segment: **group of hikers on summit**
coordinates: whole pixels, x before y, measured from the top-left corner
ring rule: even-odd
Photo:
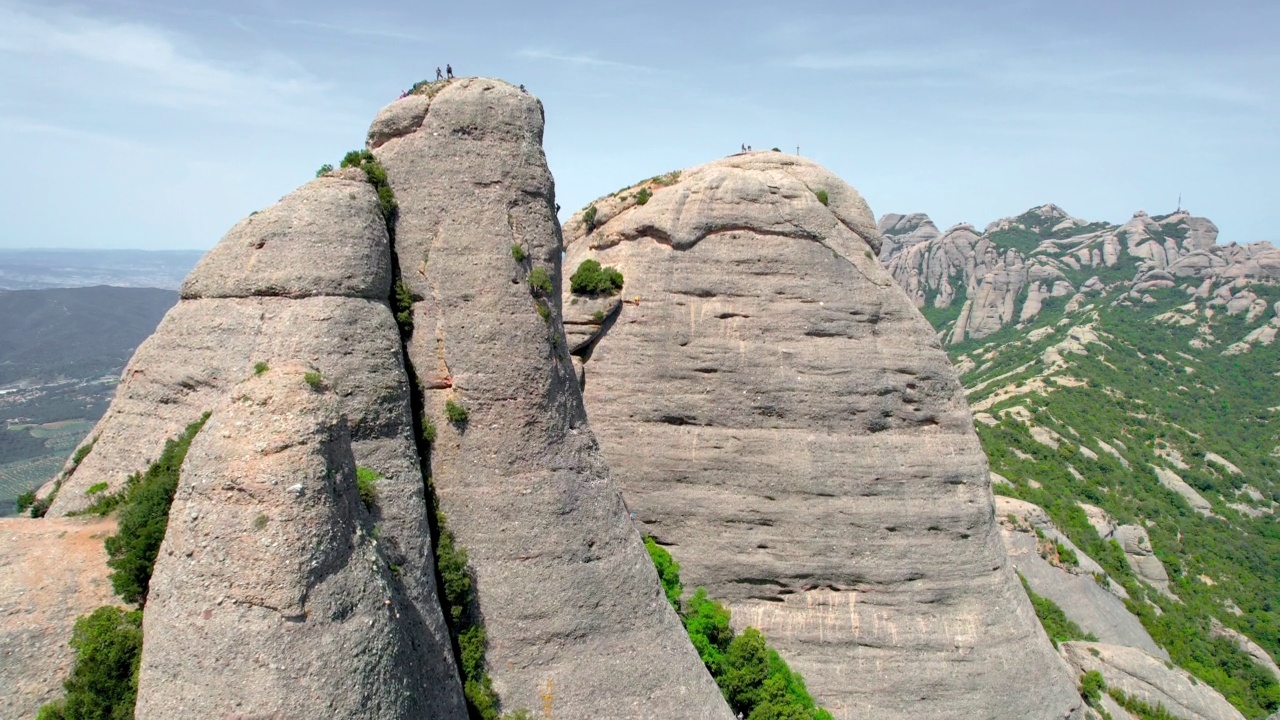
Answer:
[[[436,69],[436,79],[437,81],[445,79],[454,79],[454,74],[451,65],[447,63],[445,67],[445,73],[442,72],[438,65]]]

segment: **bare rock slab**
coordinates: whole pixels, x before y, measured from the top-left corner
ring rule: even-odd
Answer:
[[[1244,716],[1223,697],[1207,684],[1195,680],[1184,669],[1167,666],[1165,661],[1153,657],[1137,648],[1074,641],[1060,644],[1060,648],[1067,661],[1082,673],[1094,669],[1102,675],[1108,687],[1114,687],[1153,706],[1161,705],[1173,715],[1186,720],[1242,720]]]
[[[804,677],[815,699],[838,718],[1067,717],[1082,707],[1070,674],[1045,638],[1001,547],[993,517],[988,471],[958,379],[928,325],[876,258],[880,237],[867,205],[853,188],[809,160],[777,152],[756,152],[659,177],[638,186],[596,201],[594,223],[579,213],[566,224],[566,274],[589,257],[623,272],[622,307],[592,338],[579,340],[586,403],[603,450],[639,520],[680,561],[686,587],[701,586],[730,604],[736,624],[757,626]],[[566,325],[583,327],[593,306],[564,289]]]
[[[32,718],[41,705],[63,696],[62,680],[69,676],[75,653],[69,645],[75,620],[101,606],[119,604],[110,587],[103,540],[116,531],[115,519],[83,518],[50,519],[0,518],[0,648],[0,718]]]
[[[336,395],[303,381],[307,367],[293,364],[253,378],[238,386],[218,408],[193,442],[183,469],[144,615],[144,644],[136,715],[140,718],[227,717],[462,718],[466,713],[453,694],[436,692],[451,669],[446,646],[424,642],[430,632],[374,535],[375,517],[357,494],[351,433]]]

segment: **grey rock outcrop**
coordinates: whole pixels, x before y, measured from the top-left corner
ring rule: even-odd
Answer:
[[[114,402],[92,432],[93,450],[63,480],[49,515],[57,516],[83,509],[91,501],[85,491],[99,481],[118,491],[129,474],[145,470],[159,455],[165,442],[224,400],[235,384],[252,375],[258,362],[269,366],[298,359],[317,369],[336,396],[349,425],[356,462],[381,474],[379,519],[383,549],[401,569],[402,584],[427,628],[420,640],[435,675],[427,690],[443,718],[462,711],[462,694],[436,592],[424,483],[413,435],[409,389],[397,327],[387,303],[391,290],[389,237],[373,190],[360,171],[340,171],[317,179],[236,226],[197,267],[184,285],[182,298],[126,366]]]
[[[653,567],[596,447],[560,328],[558,295],[552,292],[540,311],[527,279],[534,268],[558,282],[561,241],[554,213],[554,188],[541,147],[544,114],[539,100],[499,80],[465,79],[449,83],[425,103],[416,95],[392,104],[373,122],[368,143],[385,168],[401,209],[394,242],[400,274],[415,299],[409,357],[425,393],[425,412],[439,430],[431,452],[432,482],[449,527],[469,555],[488,641],[487,659],[493,683],[505,710],[550,707],[557,718],[729,718],[731,713],[661,592]],[[465,422],[446,421],[447,401],[467,410]],[[524,262],[513,260],[513,244],[523,249]]]
[[[931,330],[876,260],[878,233],[865,202],[853,188],[809,160],[774,152],[741,154],[652,180],[596,202],[593,227],[578,213],[566,225],[567,271],[589,257],[623,272],[622,300],[602,319],[592,318],[600,303],[564,291],[565,326],[579,328],[575,349],[583,368],[586,401],[604,452],[638,521],[680,561],[686,587],[702,586],[731,607],[736,626],[757,626],[806,680],[815,699],[839,718],[1065,717],[1083,711],[1068,670],[1052,650],[1010,568],[996,533],[987,468],[958,382]]]
[[[1119,525],[1114,532],[1114,539],[1121,545],[1129,565],[1136,575],[1163,593],[1172,597],[1167,570],[1159,558],[1155,556],[1147,531],[1143,527],[1136,525]]]
[[[1046,513],[1036,505],[1012,498],[996,496],[996,514],[1001,523],[1001,535],[1014,567],[1025,579],[1034,592],[1051,600],[1061,608],[1068,618],[1106,644],[1135,647],[1164,660],[1169,660],[1168,653],[1157,645],[1138,619],[1127,610],[1119,594],[1125,592],[1107,578],[1108,588],[1093,578],[1106,575],[1105,570],[1053,526]],[[1077,555],[1078,565],[1073,567],[1046,559],[1045,555],[1052,555],[1051,543],[1061,543]],[[1034,529],[1039,529],[1046,539],[1038,539]]]
[[[1066,660],[1082,673],[1091,670],[1099,671],[1109,688],[1113,687],[1154,707],[1161,704],[1171,714],[1185,720],[1243,720],[1244,716],[1221,695],[1208,685],[1197,681],[1185,670],[1167,665],[1165,661],[1153,657],[1136,648],[1085,642],[1065,642],[1060,647]]]
[[[352,437],[338,397],[304,382],[305,366],[290,364],[245,381],[220,404],[192,445],[183,468],[144,614],[145,641],[136,712],[140,720],[185,717],[291,717],[395,718],[466,717],[453,695],[431,687],[442,680],[440,669],[449,667],[447,647],[425,641],[432,634],[375,535],[375,515],[357,493]]]

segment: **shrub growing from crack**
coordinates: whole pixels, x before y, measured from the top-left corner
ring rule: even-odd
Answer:
[[[461,425],[467,422],[469,414],[466,408],[452,399],[447,399],[445,406],[445,412],[450,422],[456,425]]]
[[[359,496],[367,509],[373,511],[377,504],[377,482],[383,479],[382,475],[371,469],[364,467],[356,467],[356,483]]]

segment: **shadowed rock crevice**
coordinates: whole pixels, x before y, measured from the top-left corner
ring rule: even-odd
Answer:
[[[462,79],[439,89],[419,130],[387,140],[374,151],[386,170],[400,207],[395,243],[402,278],[418,301],[413,304],[414,328],[406,351],[422,385],[424,414],[438,428],[430,459],[432,485],[456,542],[466,550],[478,589],[477,606],[484,619],[488,670],[504,711],[550,707],[557,718],[729,718],[728,709],[664,597],[647,554],[602,461],[590,432],[560,321],[559,288],[561,241],[554,213],[554,188],[541,148],[543,110],[536,98],[498,80]],[[542,300],[528,282],[540,270],[553,286]],[[467,410],[465,424],[446,420],[446,403]],[[513,258],[512,245],[520,246],[524,258]],[[396,102],[382,114],[399,113]]]

